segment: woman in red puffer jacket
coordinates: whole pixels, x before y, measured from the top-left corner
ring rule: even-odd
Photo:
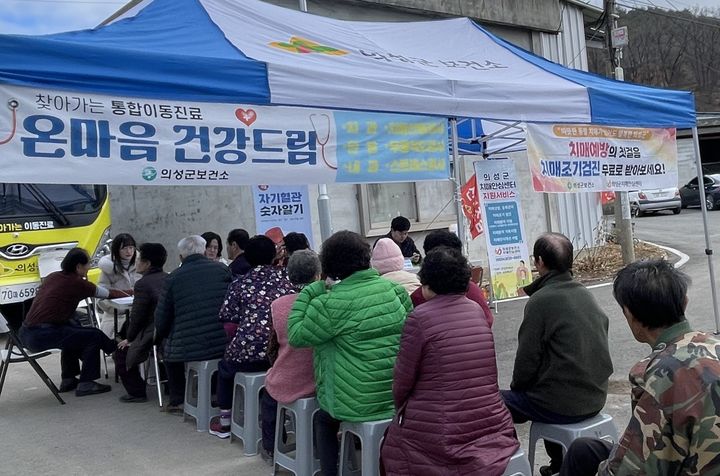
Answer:
[[[427,302],[413,311],[406,320],[394,372],[393,393],[397,414],[388,430],[382,452],[382,461],[387,475],[470,475],[499,476],[503,474],[510,458],[519,447],[511,417],[499,394],[493,336],[480,306],[465,296],[470,270],[466,259],[455,249],[441,246],[428,253],[419,273],[423,293]]]

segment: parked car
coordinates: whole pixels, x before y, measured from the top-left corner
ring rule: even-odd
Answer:
[[[682,205],[680,192],[677,187],[671,187],[669,188],[635,191],[628,192],[628,197],[632,213],[636,216],[641,216],[647,213],[665,210],[670,210],[675,214],[680,214]]]
[[[714,210],[720,207],[720,174],[713,174],[703,176],[706,197],[705,206],[707,210]],[[682,208],[700,206],[700,193],[698,185],[698,179],[696,176],[680,189]]]

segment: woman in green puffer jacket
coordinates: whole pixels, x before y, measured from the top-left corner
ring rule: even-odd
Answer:
[[[376,270],[370,268],[371,249],[359,234],[341,230],[323,243],[321,255],[323,273],[328,279],[307,285],[299,295],[290,313],[288,327],[290,345],[297,347],[313,347],[317,396],[320,408],[317,417],[317,442],[323,475],[331,476],[337,475],[338,444],[337,433],[341,420],[358,422],[391,419],[394,414],[392,390],[393,368],[405,319],[413,307],[408,295],[403,287],[379,276]]]

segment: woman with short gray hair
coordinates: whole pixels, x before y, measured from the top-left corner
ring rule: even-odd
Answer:
[[[315,394],[315,386],[312,348],[292,348],[288,342],[287,322],[290,311],[298,295],[291,294],[276,299],[271,305],[273,332],[268,349],[268,354],[272,361],[274,356],[273,366],[268,370],[265,382],[265,391],[261,395],[262,412],[267,415],[277,415],[277,402],[289,404],[301,398],[309,397]],[[315,252],[306,249],[296,251],[290,256],[287,267],[288,277],[293,284],[300,289],[306,285],[320,279],[321,269],[319,257]],[[275,440],[275,418],[263,419],[263,440],[270,442]]]

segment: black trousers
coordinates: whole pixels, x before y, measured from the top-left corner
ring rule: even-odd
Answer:
[[[222,409],[231,409],[233,404],[233,398],[234,380],[236,372],[262,372],[268,370],[270,366],[269,361],[265,360],[264,361],[248,362],[239,363],[231,360],[227,360],[223,358],[218,364],[217,382],[216,391],[218,406]]]
[[[136,397],[146,397],[146,382],[141,376],[138,364],[130,368],[126,368],[126,360],[128,351],[128,347],[123,349],[118,349],[113,355],[116,371],[128,395]]]
[[[560,476],[595,476],[601,462],[607,460],[614,445],[603,440],[588,438],[578,438],[572,443],[565,456],[560,472]]]
[[[66,380],[80,375],[79,382],[90,382],[100,378],[100,351],[110,354],[116,350],[117,346],[115,342],[109,338],[99,329],[82,327],[74,324],[64,325],[43,325],[32,327],[21,326],[20,338],[26,347],[34,351],[41,351],[53,348],[61,348],[61,377]],[[82,361],[82,368],[79,366]]]
[[[184,403],[185,385],[185,362],[169,362],[165,361],[164,363],[167,373],[167,381],[169,393],[169,400],[168,405],[181,405]]]
[[[260,405],[262,436],[262,443],[263,447],[268,453],[272,454],[274,450],[274,446],[276,430],[277,412],[278,402],[263,388],[260,393]]]
[[[317,413],[314,421],[317,446],[320,462],[322,472],[324,476],[338,476],[339,443],[337,435],[341,422],[335,419],[328,413],[321,409]]]

